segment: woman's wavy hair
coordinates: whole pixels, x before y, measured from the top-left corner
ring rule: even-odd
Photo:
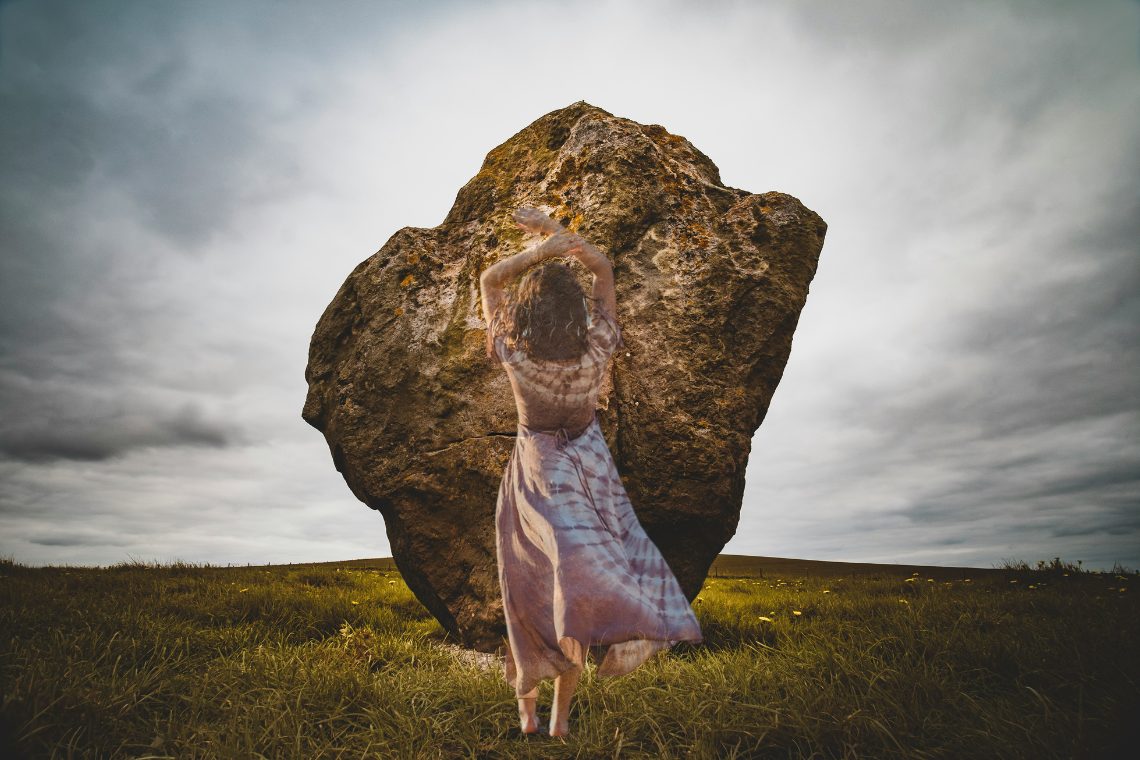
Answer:
[[[587,298],[580,283],[570,267],[560,262],[548,262],[532,268],[525,273],[514,290],[504,298],[495,317],[499,327],[498,332],[506,338],[507,343],[533,359],[562,360],[578,358],[587,351]]]

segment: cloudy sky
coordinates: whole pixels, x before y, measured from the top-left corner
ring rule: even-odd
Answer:
[[[389,555],[381,516],[356,501],[333,466],[323,437],[301,420],[308,343],[317,319],[349,272],[403,226],[436,226],[488,151],[543,114],[580,100],[684,136],[713,159],[729,187],[794,194],[829,222],[828,236],[783,380],[753,444],[740,527],[727,552],[818,559],[989,566],[1008,558],[1083,560],[1087,567],[1140,566],[1140,6],[1135,2],[873,2],[822,4],[787,2],[136,2],[19,0],[0,5],[0,555],[29,564],[108,564],[127,560],[247,563],[331,560]]]

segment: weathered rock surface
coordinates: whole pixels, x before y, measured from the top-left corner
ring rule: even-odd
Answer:
[[[764,417],[789,355],[793,335],[823,243],[827,224],[795,198],[776,192],[754,194],[722,185],[716,165],[686,140],[657,125],[641,125],[580,101],[540,118],[488,154],[479,173],[462,188],[445,220],[436,228],[402,228],[351,273],[315,327],[306,374],[309,387],[302,417],[325,434],[335,465],[359,500],[382,513],[396,564],[418,598],[460,642],[484,651],[498,651],[505,635],[494,547],[494,514],[499,481],[512,448],[517,421],[510,385],[501,367],[486,358],[478,279],[483,268],[531,243],[509,217],[520,204],[541,207],[608,253],[615,268],[618,307],[626,348],[615,356],[599,401],[601,425],[640,521],[666,558],[691,601],[712,561],[737,528],[751,438]]]

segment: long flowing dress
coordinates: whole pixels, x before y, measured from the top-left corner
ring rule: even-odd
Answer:
[[[617,320],[598,304],[590,312],[587,352],[576,361],[538,361],[511,347],[494,319],[489,326],[495,354],[506,370],[513,389],[519,416],[515,446],[501,481],[496,508],[496,543],[498,567],[508,638],[503,674],[518,696],[530,692],[542,679],[554,677],[574,666],[570,638],[596,650],[599,677],[618,676],[632,671],[654,654],[681,641],[702,642],[700,625],[674,574],[638,521],[598,422],[595,409],[607,361],[622,342]]]

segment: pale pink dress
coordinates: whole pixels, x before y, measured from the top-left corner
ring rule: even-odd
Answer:
[[[499,488],[496,512],[497,560],[508,638],[503,674],[518,696],[530,692],[543,678],[551,678],[574,666],[561,642],[566,636],[597,649],[599,678],[627,674],[657,652],[682,641],[702,642],[701,628],[671,569],[637,520],[594,411],[608,359],[621,343],[620,327],[602,306],[593,307],[586,353],[576,361],[535,361],[510,346],[493,319],[490,326],[495,354],[509,375],[519,415],[516,442]]]

